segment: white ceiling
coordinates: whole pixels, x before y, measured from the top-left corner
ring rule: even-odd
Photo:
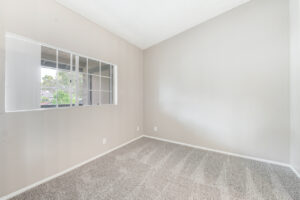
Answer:
[[[251,0],[56,0],[58,2],[108,30],[113,33],[123,38],[129,42],[143,49],[147,48],[197,25]]]

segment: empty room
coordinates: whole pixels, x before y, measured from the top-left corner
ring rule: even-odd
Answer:
[[[0,0],[0,200],[300,200],[300,0]]]

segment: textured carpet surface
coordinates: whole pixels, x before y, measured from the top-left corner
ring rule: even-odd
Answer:
[[[290,200],[300,200],[300,181],[292,171],[288,168],[225,155],[159,141],[147,138],[142,138],[126,146],[66,174],[34,188],[11,199],[14,200],[74,200],[79,199],[96,200],[152,200],[156,199],[171,200]]]

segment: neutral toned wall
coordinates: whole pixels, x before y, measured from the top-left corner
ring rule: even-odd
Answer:
[[[290,25],[291,29],[290,28],[291,38],[290,42],[291,52],[291,68],[290,72],[291,86],[291,163],[294,168],[300,173],[300,55],[300,0],[290,0],[290,17],[291,21]]]
[[[148,49],[144,53],[144,132],[149,135],[220,150],[282,162],[289,163],[289,137],[290,133],[289,88],[289,1],[283,0],[254,0],[233,10]],[[158,126],[158,132],[153,132],[153,126]]]
[[[58,4],[53,0],[0,0],[0,7],[0,89],[0,192],[0,196],[4,195],[52,175],[86,160],[140,135],[136,130],[137,125],[142,126],[142,51]],[[84,107],[67,109],[10,113],[4,113],[4,31],[12,32],[38,41],[110,62],[118,65],[118,98],[119,105],[106,105],[98,107]],[[102,145],[102,137],[107,137],[108,141],[107,145]]]

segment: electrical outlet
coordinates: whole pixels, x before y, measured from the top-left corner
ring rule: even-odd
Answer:
[[[156,126],[154,126],[153,129],[156,133],[158,131],[158,127]]]
[[[140,131],[140,126],[137,126],[136,131],[140,132],[138,131]]]
[[[105,145],[107,143],[107,139],[105,138],[103,138],[102,143]]]

